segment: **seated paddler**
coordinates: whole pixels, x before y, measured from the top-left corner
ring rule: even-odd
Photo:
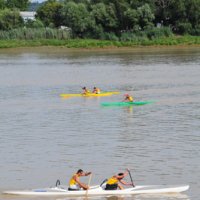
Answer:
[[[90,90],[89,90],[85,87],[83,87],[82,90],[83,90],[82,94],[86,95],[91,93]]]
[[[79,169],[72,177],[69,182],[69,186],[68,190],[72,191],[76,191],[81,189],[88,190],[89,188],[90,187],[86,184],[81,182],[80,179],[81,176],[87,176],[91,174],[91,172],[85,172],[81,169]]]
[[[133,97],[128,94],[123,95],[125,96],[124,100],[122,101],[127,102],[133,102]]]
[[[129,186],[134,186],[134,184],[132,183],[128,183],[123,180],[121,180],[129,174],[128,168],[124,173],[118,173],[118,174],[113,176],[107,180],[105,190],[117,190],[119,188],[121,190],[125,189],[124,188],[121,184]]]
[[[96,94],[100,94],[101,92],[101,90],[99,88],[95,87],[94,86],[92,93]]]

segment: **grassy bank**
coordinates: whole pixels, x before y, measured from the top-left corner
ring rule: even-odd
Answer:
[[[142,38],[134,40],[135,41],[125,41],[127,42],[120,41],[102,40],[80,39],[59,40],[55,39],[49,39],[27,40],[0,40],[0,48],[9,48],[24,47],[28,47],[49,46],[60,46],[68,48],[96,48],[117,47],[125,47],[146,46],[160,46],[165,45],[163,46],[180,45],[200,45],[200,37],[198,36],[174,36],[170,37],[155,39],[150,40],[146,38]]]

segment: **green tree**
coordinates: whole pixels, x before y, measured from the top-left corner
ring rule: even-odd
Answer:
[[[14,9],[12,8],[17,8],[22,11],[28,10],[27,9],[28,7],[30,2],[28,1],[30,0],[6,0],[6,6],[9,8]]]
[[[146,4],[148,4],[153,12],[154,12],[156,8],[155,1],[158,1],[156,0],[130,0],[129,3],[130,7],[133,9],[137,9],[137,8],[142,6]],[[164,1],[166,0],[162,0],[160,1]]]
[[[51,24],[53,24],[53,26],[58,27],[61,25],[62,25],[62,21],[63,21],[61,16],[61,12],[63,5],[62,3],[58,2],[55,0],[48,0],[48,1],[43,4],[43,5],[38,8],[37,12],[36,17],[44,23],[44,25],[49,26]]]
[[[5,0],[0,0],[0,10],[5,8],[6,6]]]
[[[126,11],[125,12],[125,16],[127,24],[127,28],[128,30],[132,29],[134,30],[137,25],[138,27],[139,19],[138,13],[136,9],[132,9],[130,8]]]
[[[23,25],[23,20],[21,16],[20,15],[19,11],[17,10],[3,9],[5,10],[0,10],[0,30],[9,30],[20,27]]]
[[[90,1],[86,0],[64,0],[64,2],[65,4],[69,2],[73,2],[77,4],[80,3],[82,3],[86,5],[89,5]]]
[[[162,22],[163,25],[172,27],[173,31],[180,34],[195,32],[192,30],[197,28],[200,23],[200,0],[155,0],[156,10],[155,14],[156,20],[154,21],[158,22]]]
[[[123,30],[125,30],[127,26],[127,24],[125,18],[125,10],[126,12],[129,7],[129,5],[126,0],[111,0],[110,3],[110,4],[112,3],[115,7],[116,8],[112,10],[115,10],[116,15],[117,19],[119,25],[118,26],[120,31]]]
[[[77,36],[82,37],[83,37],[92,23],[89,13],[85,5],[86,4],[79,3],[81,4],[77,4],[73,2],[69,2],[65,4],[62,10],[63,25],[70,27],[72,29],[72,33]]]
[[[153,21],[155,18],[155,17],[149,5],[148,4],[144,4],[144,5],[138,8],[137,11],[138,20],[138,24],[141,28],[143,30],[148,27],[151,26],[153,27],[154,25],[153,26]]]
[[[38,19],[34,20],[28,20],[25,22],[25,26],[28,28],[43,28],[44,26],[44,24],[42,23],[43,22]]]
[[[96,24],[101,25],[103,27],[104,31],[108,32],[111,31],[115,31],[118,26],[118,23],[113,4],[106,5],[103,3],[97,3],[99,4],[92,5],[91,8],[91,15],[93,19],[95,19]]]
[[[169,6],[169,20],[168,18],[169,23],[174,25],[179,21],[180,23],[180,21],[184,22],[186,18],[187,14],[187,11],[185,5],[185,0],[171,0]]]
[[[187,14],[187,20],[192,24],[193,28],[199,26],[200,26],[200,0],[192,0],[188,1],[185,1],[186,11],[187,11],[186,16]]]
[[[155,0],[155,4],[156,8],[155,13],[155,23],[160,23],[164,25],[167,25],[168,27],[169,23],[169,12],[170,14],[169,8],[171,0]]]

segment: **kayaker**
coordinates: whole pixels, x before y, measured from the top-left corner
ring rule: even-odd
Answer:
[[[82,90],[83,90],[82,94],[87,94],[92,93],[85,87],[83,87]]]
[[[107,180],[106,185],[105,191],[106,190],[117,190],[119,188],[120,190],[124,189],[122,185],[119,184],[119,182],[123,184],[124,185],[134,186],[134,184],[132,183],[128,183],[123,180],[122,179],[129,174],[129,170],[128,169],[123,173],[118,173],[118,174],[113,176]]]
[[[88,190],[89,188],[89,186],[84,183],[80,182],[79,178],[82,176],[87,176],[91,174],[91,172],[85,172],[81,169],[79,169],[72,177],[69,182],[69,186],[68,190],[72,191],[76,191],[81,189],[82,187],[84,190]]]
[[[133,102],[133,97],[128,94],[123,95],[125,96],[125,99],[122,101],[127,102]]]
[[[99,88],[95,87],[93,89],[93,93],[98,94],[102,93],[101,92]]]

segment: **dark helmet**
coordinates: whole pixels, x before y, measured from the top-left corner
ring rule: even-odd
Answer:
[[[82,89],[86,89],[85,85]]]
[[[82,173],[83,171],[84,170],[80,169],[76,172],[78,173]]]
[[[117,173],[119,174],[117,175],[122,177],[118,179],[120,180],[124,178],[124,173]]]

